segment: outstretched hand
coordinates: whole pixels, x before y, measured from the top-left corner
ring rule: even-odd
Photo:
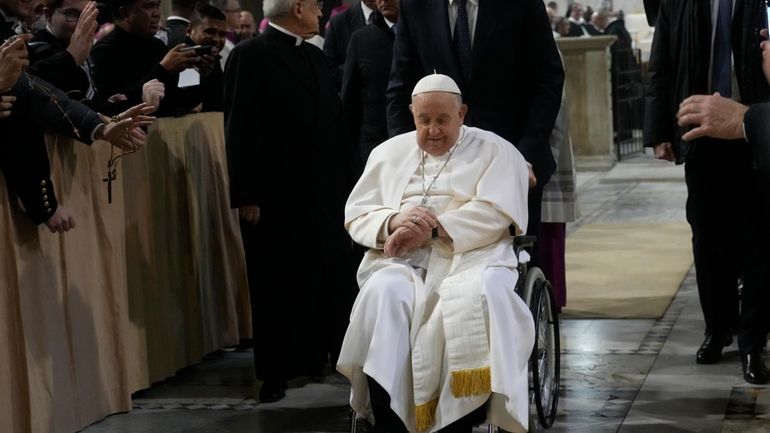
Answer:
[[[115,117],[115,120],[110,120],[105,126],[102,134],[99,138],[108,141],[117,147],[125,151],[134,151],[144,145],[146,140],[146,135],[141,128],[152,124],[156,117],[146,115],[154,111],[154,107],[146,103],[141,103],[127,110]]]

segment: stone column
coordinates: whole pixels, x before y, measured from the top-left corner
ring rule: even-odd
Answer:
[[[563,56],[570,122],[570,132],[577,169],[610,169],[616,161],[616,151],[613,139],[613,129],[611,95],[611,77],[610,72],[611,62],[610,47],[617,37],[611,36],[577,37],[568,37],[555,39]]]

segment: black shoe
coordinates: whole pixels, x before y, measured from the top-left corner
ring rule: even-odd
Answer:
[[[278,401],[285,397],[286,383],[279,381],[265,381],[262,386],[259,393],[259,399],[261,403],[270,403]]]
[[[707,335],[704,341],[698,350],[696,356],[696,363],[701,364],[713,364],[718,362],[721,358],[723,348],[732,344],[733,340],[731,335],[719,334],[710,334],[712,335]]]
[[[743,375],[744,380],[749,383],[756,384],[767,384],[770,380],[770,372],[764,362],[761,352],[755,352],[741,356]]]

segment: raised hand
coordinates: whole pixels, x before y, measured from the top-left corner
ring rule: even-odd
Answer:
[[[82,65],[84,61],[88,58],[93,43],[94,37],[98,24],[97,22],[98,10],[94,1],[89,1],[83,9],[81,13],[71,38],[67,50],[73,57],[77,65]]]
[[[20,35],[9,39],[0,46],[0,92],[6,91],[15,85],[24,69],[29,65],[28,54],[25,43],[31,38],[31,35]]]

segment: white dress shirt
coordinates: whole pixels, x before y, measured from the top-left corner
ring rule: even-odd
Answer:
[[[471,38],[471,44],[473,44],[475,35],[475,28],[478,12],[478,4],[479,0],[467,0],[466,5],[466,9],[468,17],[469,30]],[[454,0],[448,0],[449,2],[448,13],[451,35],[454,36],[454,29],[458,13],[458,7]]]

